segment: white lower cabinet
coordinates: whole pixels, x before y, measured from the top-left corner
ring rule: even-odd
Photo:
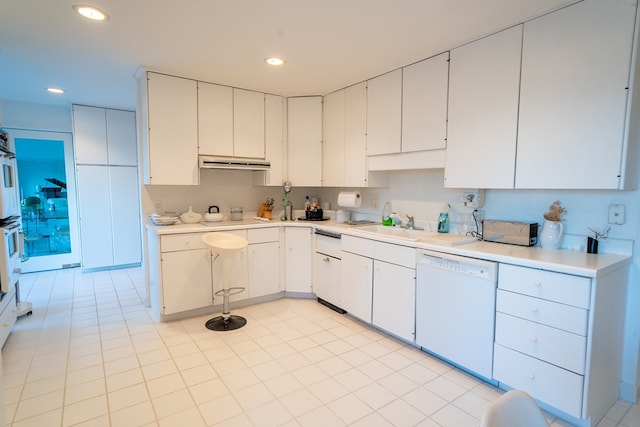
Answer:
[[[168,315],[212,305],[213,299],[211,272],[211,254],[209,249],[194,249],[174,252],[167,252],[162,254],[163,308],[163,314]]]
[[[244,287],[244,291],[229,297],[231,303],[251,298],[277,293],[282,290],[280,278],[280,250],[279,229],[275,227],[257,229],[224,231],[247,238],[249,245],[231,258],[227,272],[223,264],[225,260],[203,242],[202,237],[205,233],[191,233],[164,235],[149,238],[149,245],[151,300],[152,306],[159,305],[161,314],[167,316],[211,306],[222,304],[223,300],[222,296],[215,296],[216,292],[228,287]]]
[[[360,255],[343,251],[342,254],[342,303],[341,307],[350,314],[366,322],[371,323],[372,319],[373,263],[373,259]]]
[[[312,251],[311,228],[303,227],[305,228],[285,228],[285,245],[286,249],[285,258],[285,284],[287,292],[291,292],[312,293]]]
[[[413,343],[415,334],[415,255],[414,248],[350,236],[342,236],[342,308],[352,315]]]
[[[620,355],[622,343],[619,331],[624,327],[625,290],[626,274],[623,268],[594,278],[584,277],[500,263],[499,269],[494,356],[494,378],[506,386],[524,390],[535,398],[577,419],[589,420],[595,426],[619,396],[619,380],[621,373]]]
[[[374,273],[372,323],[377,326],[399,337],[412,342],[415,337],[415,268],[410,268],[375,259],[373,269]]]
[[[100,268],[139,263],[141,262],[141,249],[139,205],[138,180],[138,171],[136,167],[122,166],[77,165],[78,195],[82,248],[82,264],[84,268]]]
[[[282,290],[281,287],[279,273],[279,242],[270,242],[250,245],[248,250],[249,264],[249,297],[252,298],[276,293]]]
[[[248,249],[249,297],[252,298],[273,294],[283,290],[280,279],[280,241],[278,228],[269,228],[251,229],[247,230],[249,244]]]

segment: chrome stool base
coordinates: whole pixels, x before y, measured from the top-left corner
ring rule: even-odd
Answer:
[[[223,296],[223,312],[221,316],[214,317],[205,323],[206,328],[215,331],[225,331],[238,329],[246,325],[247,321],[246,319],[240,316],[230,314],[229,305],[229,296],[237,294],[244,291],[245,287],[232,287],[227,289],[223,289],[215,293],[216,296],[221,295]]]

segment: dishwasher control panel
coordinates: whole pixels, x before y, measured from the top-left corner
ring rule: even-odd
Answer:
[[[483,260],[432,251],[418,250],[416,260],[418,268],[422,265],[438,269],[475,277],[491,281],[497,281],[497,263]]]

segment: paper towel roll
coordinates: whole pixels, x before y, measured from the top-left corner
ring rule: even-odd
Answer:
[[[342,207],[356,207],[356,208],[361,206],[362,200],[361,196],[359,192],[340,192],[338,195],[338,205]]]

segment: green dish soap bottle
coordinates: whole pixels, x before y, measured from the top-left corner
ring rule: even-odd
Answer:
[[[391,206],[389,202],[385,202],[385,204],[383,208],[382,217],[382,225],[385,226],[391,226],[393,222],[392,215]]]

